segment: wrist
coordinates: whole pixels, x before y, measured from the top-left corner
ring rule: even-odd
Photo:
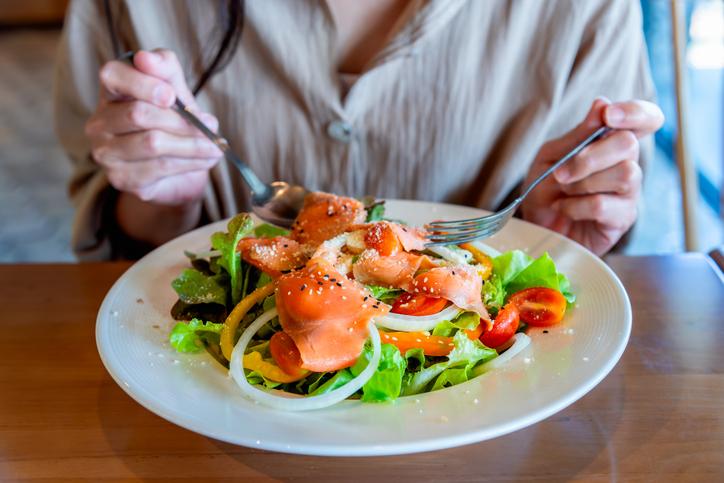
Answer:
[[[141,242],[154,246],[160,245],[196,227],[200,222],[202,211],[202,200],[199,199],[176,205],[165,205],[142,200],[130,192],[120,192],[116,202],[115,211],[115,219],[120,230],[129,237]]]

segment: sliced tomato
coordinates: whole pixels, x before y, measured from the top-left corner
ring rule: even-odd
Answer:
[[[450,337],[428,335],[422,332],[389,332],[379,331],[382,342],[395,345],[400,351],[404,355],[408,350],[418,348],[422,349],[425,355],[434,356],[444,356],[449,354],[454,347],[453,339]]]
[[[376,223],[369,227],[365,235],[365,243],[367,247],[375,249],[381,256],[388,256],[395,255],[403,249],[402,245],[397,235],[391,227],[385,223]]]
[[[510,296],[509,302],[515,304],[520,313],[520,319],[532,326],[548,326],[556,324],[562,320],[565,313],[567,303],[565,297],[558,291],[550,288],[542,287],[534,287],[519,291]]]
[[[390,312],[404,315],[419,316],[432,315],[441,311],[450,303],[445,299],[436,297],[432,297],[421,294],[404,293],[395,301]]]
[[[504,308],[499,311],[498,315],[494,319],[492,328],[481,335],[479,340],[486,346],[492,348],[496,348],[506,343],[515,333],[519,327],[520,317],[518,309],[514,303],[508,303]]]
[[[271,338],[269,348],[272,356],[277,365],[287,374],[294,377],[301,376],[309,372],[301,367],[302,361],[300,353],[294,342],[290,336],[284,332],[280,331],[275,333]]]

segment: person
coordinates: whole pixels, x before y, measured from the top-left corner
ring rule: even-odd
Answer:
[[[629,0],[486,1],[456,0],[199,1],[187,0],[75,1],[70,4],[59,53],[55,90],[57,134],[76,168],[69,189],[77,207],[72,246],[81,259],[88,260],[135,256],[201,224],[228,217],[248,207],[248,194],[235,168],[220,160],[220,150],[171,109],[177,96],[211,128],[223,134],[264,181],[283,180],[344,195],[422,199],[494,209],[598,127],[606,124],[615,130],[580,153],[532,192],[519,213],[525,219],[567,235],[600,255],[610,250],[634,224],[641,189],[642,165],[649,152],[648,137],[661,126],[664,117],[654,103],[641,27],[640,5]],[[131,63],[113,59],[126,48],[136,51]],[[113,48],[112,29],[122,47]]]

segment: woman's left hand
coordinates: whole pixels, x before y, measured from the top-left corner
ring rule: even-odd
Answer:
[[[630,228],[637,218],[637,204],[641,193],[642,173],[639,163],[639,139],[658,130],[663,123],[664,117],[660,109],[653,103],[638,100],[625,102],[611,103],[604,99],[596,99],[582,123],[561,138],[549,142],[542,146],[525,180],[525,186],[598,128],[606,124],[615,130],[586,148],[556,171],[529,194],[521,208],[523,218],[556,231],[582,244],[597,254],[602,255],[609,251]]]

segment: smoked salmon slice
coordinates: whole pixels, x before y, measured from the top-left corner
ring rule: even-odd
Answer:
[[[242,258],[247,262],[255,266],[273,277],[279,277],[283,272],[287,272],[304,266],[310,257],[307,249],[296,241],[286,237],[279,236],[272,238],[242,238],[237,247],[237,251],[241,252]]]
[[[467,265],[456,265],[452,266],[437,267],[417,275],[412,283],[413,292],[446,299],[462,309],[473,311],[479,314],[482,320],[488,324],[488,328],[492,327],[489,315],[482,302],[482,280],[474,267]]]
[[[276,303],[282,328],[292,339],[299,350],[303,368],[316,372],[334,371],[353,365],[359,356],[368,335],[368,324],[371,319],[388,313],[391,307],[378,301],[361,285],[337,272],[331,264],[321,259],[315,259],[304,268],[279,277],[276,295]]]
[[[370,232],[367,236],[371,238],[382,238],[382,232],[389,230],[394,234],[402,246],[404,251],[424,251],[427,240],[427,233],[424,229],[402,225],[398,223],[387,221],[379,221],[379,222],[351,225],[346,229],[349,231],[364,230]]]
[[[353,266],[353,273],[356,280],[363,284],[374,285],[411,290],[414,276],[423,262],[427,257],[404,252],[389,256],[380,256],[376,250],[367,249],[363,252]]]
[[[292,226],[291,237],[301,243],[315,246],[346,231],[352,225],[363,223],[367,215],[363,204],[354,198],[342,197],[326,193],[315,192],[306,196],[303,207]]]

